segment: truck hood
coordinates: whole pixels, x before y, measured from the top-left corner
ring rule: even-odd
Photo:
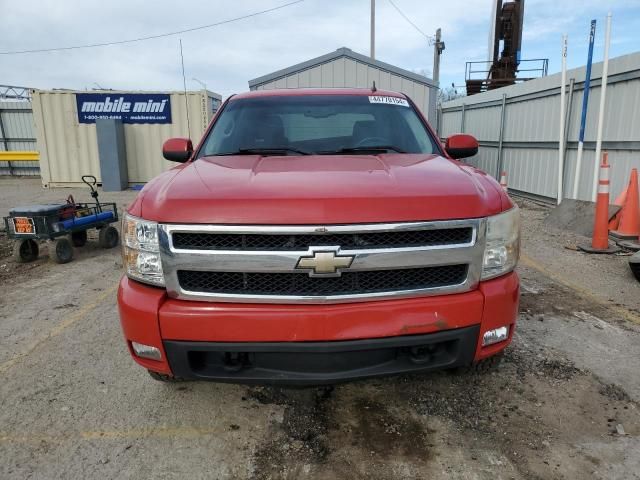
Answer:
[[[170,170],[146,185],[129,212],[150,220],[169,223],[263,224],[328,224],[442,220],[481,217],[495,214],[509,207],[510,201],[495,180],[473,167],[436,155],[414,154],[386,154],[382,155],[304,156],[229,156],[205,157]]]

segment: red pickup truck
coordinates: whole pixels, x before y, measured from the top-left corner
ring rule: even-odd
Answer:
[[[198,379],[242,383],[313,385],[384,375],[460,367],[484,368],[493,364],[511,340],[518,309],[519,281],[514,269],[519,255],[519,211],[494,178],[456,159],[475,155],[479,146],[473,136],[451,135],[443,146],[415,104],[404,94],[372,89],[292,89],[249,92],[231,97],[222,105],[196,149],[188,139],[171,139],[164,143],[163,157],[181,164],[150,181],[129,208],[122,225],[125,274],[119,287],[118,302],[122,328],[132,357],[158,380]]]

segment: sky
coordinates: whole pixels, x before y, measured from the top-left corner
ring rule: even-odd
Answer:
[[[0,84],[41,88],[141,90],[182,90],[179,42],[182,38],[187,88],[193,91],[202,88],[196,79],[223,96],[248,90],[249,80],[344,47],[369,55],[369,19],[370,0],[305,0],[288,7],[221,26],[143,42],[84,49],[14,55],[0,55]],[[58,47],[114,41],[164,33],[222,21],[285,4],[293,0],[188,0],[170,1],[102,0],[0,0],[0,52]],[[614,57],[640,50],[640,0],[526,0],[522,58],[549,58],[549,73],[560,71],[561,34],[569,35],[568,68],[585,65],[590,19],[598,20],[593,62],[602,61],[606,13],[610,10],[613,16],[610,56]],[[491,0],[392,0],[424,32],[431,34],[440,26],[446,47],[441,60],[441,86],[464,85],[465,61],[486,60]],[[399,14],[387,0],[376,0],[376,58],[408,70],[432,74],[433,51],[427,40]]]

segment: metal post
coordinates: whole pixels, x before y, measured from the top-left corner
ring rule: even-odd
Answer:
[[[601,88],[599,112],[598,120],[595,155],[594,162],[594,172],[592,190],[592,201],[595,201],[597,196],[598,180],[598,171],[602,145],[603,126],[607,83],[608,77],[609,50],[610,44],[611,22],[612,16],[610,11],[607,16],[605,34],[604,59],[601,80]]]
[[[580,132],[579,136],[576,166],[573,189],[573,198],[577,199],[580,176],[582,158],[584,143],[584,133],[585,129],[590,85],[591,70],[593,53],[593,49],[596,27],[596,20],[592,20],[590,30],[588,57],[584,84],[583,97]],[[598,162],[596,159],[596,165]]]
[[[497,160],[496,179],[500,178],[501,173],[503,169],[503,147],[504,129],[504,125],[506,105],[506,94],[502,94],[502,98],[501,111],[500,126],[498,144]]]
[[[558,175],[557,198],[557,204],[559,205],[563,198],[563,177],[564,167],[565,135],[565,105],[566,77],[567,43],[567,36],[566,34],[562,36],[562,48],[561,52],[562,60],[562,70],[560,92],[560,115],[559,128]]]
[[[373,61],[375,58],[375,0],[371,0],[371,9],[370,20],[371,22],[370,27],[370,56]]]
[[[2,117],[2,112],[0,108],[0,134],[2,138],[2,141],[4,148],[5,151],[9,151],[8,144],[8,140],[5,132],[4,125]],[[13,175],[13,171],[11,162],[7,160],[7,163],[9,171],[9,175]]]
[[[463,103],[461,108],[461,120],[460,133],[464,133],[465,123],[465,104]]]
[[[439,27],[436,31],[434,46],[433,71],[433,80],[436,86],[439,86],[439,76],[440,56],[442,51],[441,47],[443,46],[441,42],[441,30]]]
[[[568,138],[571,125],[571,116],[573,100],[575,83],[575,79],[571,78],[569,81],[569,89],[567,105],[567,113],[565,117],[564,142],[563,159],[565,159],[563,167],[563,179],[566,180],[567,166],[566,158]]]

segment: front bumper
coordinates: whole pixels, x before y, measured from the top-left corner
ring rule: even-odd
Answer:
[[[460,294],[335,305],[292,305],[211,303],[169,299],[162,289],[146,286],[126,278],[122,279],[118,295],[120,316],[125,337],[131,352],[131,341],[154,346],[161,350],[163,360],[157,361],[133,356],[134,360],[148,369],[181,377],[245,383],[321,384],[388,374],[422,371],[466,365],[502,351],[511,341],[518,309],[519,285],[516,272],[480,284],[477,290]],[[505,325],[510,327],[508,340],[486,347],[480,346],[483,332]]]
[[[361,340],[326,342],[217,343],[203,342],[164,341],[164,347],[174,375],[184,378],[242,383],[258,383],[304,385],[318,385],[387,375],[456,367],[471,364],[480,327],[473,326],[464,328],[428,334]]]

